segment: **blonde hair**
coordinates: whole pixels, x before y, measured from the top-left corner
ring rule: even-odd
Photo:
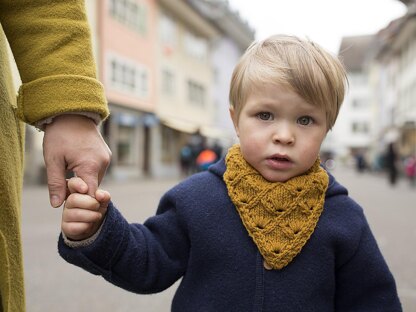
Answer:
[[[295,36],[281,35],[274,35],[262,41],[252,43],[241,58],[234,70],[231,81],[229,98],[231,106],[238,117],[242,107],[253,90],[267,83],[277,84],[288,88],[303,98],[306,102],[324,109],[326,113],[328,131],[334,125],[343,101],[348,81],[345,69],[337,57],[332,55],[315,43],[309,40],[303,40]]]

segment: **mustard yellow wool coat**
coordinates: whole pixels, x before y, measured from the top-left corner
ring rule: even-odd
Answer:
[[[21,213],[21,192],[23,164],[24,123],[33,124],[42,119],[64,113],[85,111],[98,113],[103,119],[107,117],[108,110],[102,86],[96,78],[96,70],[91,47],[89,27],[86,18],[84,2],[76,0],[58,0],[54,1],[38,0],[0,0],[0,294],[1,298],[0,311],[25,312],[22,256],[20,231]],[[17,97],[13,86],[6,48],[7,40],[12,50],[22,81]],[[32,209],[48,209],[48,207],[32,207]]]

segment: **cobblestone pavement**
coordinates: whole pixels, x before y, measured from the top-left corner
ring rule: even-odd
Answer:
[[[26,282],[27,312],[47,311],[68,312],[98,311],[105,312],[128,312],[132,311],[165,312],[170,311],[170,304],[176,285],[164,292],[153,295],[138,295],[127,292],[109,284],[100,277],[93,276],[67,263],[58,256],[56,245],[57,237],[60,227],[61,210],[50,208],[48,201],[46,186],[25,186],[23,194],[23,236]],[[390,188],[384,175],[358,174],[351,170],[337,169],[333,172],[338,180],[349,188],[351,196],[363,206],[370,224],[389,265],[396,278],[400,296],[406,312],[416,311],[416,253],[414,249],[416,238],[416,227],[414,223],[416,219],[416,189],[411,189],[403,180],[394,188]],[[141,180],[126,182],[105,182],[103,188],[110,190],[112,197],[130,222],[141,222],[154,213],[159,198],[169,187],[175,184],[176,180]]]

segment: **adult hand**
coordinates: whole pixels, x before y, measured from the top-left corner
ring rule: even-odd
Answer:
[[[66,197],[66,179],[65,175],[67,170],[72,171],[86,183],[88,187],[88,195],[94,197],[97,189],[106,171],[111,159],[111,152],[102,137],[94,121],[84,116],[68,114],[58,116],[54,118],[53,122],[45,127],[43,143],[43,151],[47,174],[50,202],[53,207],[58,207],[62,204]]]

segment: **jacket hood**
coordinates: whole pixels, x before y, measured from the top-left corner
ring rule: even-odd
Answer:
[[[348,195],[348,192],[346,188],[337,182],[335,178],[332,174],[327,171],[329,178],[328,188],[326,194],[326,198],[327,198],[339,195]],[[210,166],[208,170],[210,172],[222,179],[226,169],[225,161],[225,157],[224,157],[216,163]]]

